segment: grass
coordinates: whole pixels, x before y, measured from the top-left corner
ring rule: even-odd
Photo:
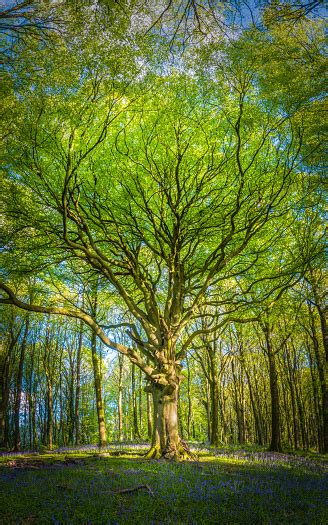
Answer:
[[[204,448],[198,450],[199,461],[177,464],[153,460],[149,461],[141,459],[139,454],[144,451],[142,447],[116,447],[108,448],[108,453],[100,456],[87,447],[76,450],[50,454],[11,456],[0,457],[0,523],[6,524],[73,524],[77,523],[90,524],[191,524],[311,524],[328,524],[327,471],[323,458],[307,457],[296,455],[274,454],[252,449],[227,449],[215,451]],[[119,493],[123,488],[133,488],[140,485],[150,486],[151,491],[144,488],[130,493]]]

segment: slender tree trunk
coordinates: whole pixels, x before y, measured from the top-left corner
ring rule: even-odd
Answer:
[[[119,371],[118,392],[118,437],[119,441],[123,441],[123,405],[122,407],[123,399],[123,371],[124,357],[121,353],[118,357],[119,363]]]
[[[96,334],[92,331],[91,339],[92,361],[93,367],[96,402],[97,414],[99,437],[99,446],[103,447],[107,445],[107,440],[105,420],[105,413],[102,394],[102,381],[100,367],[99,357],[97,353],[97,338]]]
[[[0,448],[9,448],[8,415],[9,396],[11,376],[10,363],[15,345],[21,332],[21,326],[15,335],[13,331],[13,320],[10,331],[10,339],[6,350],[4,345],[0,347],[0,377],[1,381],[0,396]]]
[[[94,380],[96,403],[98,425],[99,441],[99,446],[103,447],[107,445],[107,437],[105,419],[105,412],[102,391],[102,383],[101,362],[97,352],[97,334],[92,330],[91,337],[91,346]],[[99,276],[92,286],[92,300],[91,313],[94,318],[97,318],[98,304],[98,294]]]
[[[4,347],[0,351],[0,375],[1,379],[0,400],[0,448],[8,448],[8,443],[5,434],[7,414],[8,410],[9,396],[9,357],[9,351],[5,356]]]
[[[243,442],[244,444],[244,435],[243,416],[243,412],[240,398],[239,393],[238,382],[238,378],[235,369],[235,365],[233,359],[231,363],[234,387],[235,407],[235,409],[237,418],[238,434],[238,443],[242,444]]]
[[[219,402],[221,419],[222,432],[221,437],[222,435],[221,440],[224,440],[225,444],[227,441],[228,435],[229,429],[228,431],[228,426],[226,414],[227,409],[226,406],[226,397],[224,391],[225,389],[223,384],[220,390],[220,398]]]
[[[151,439],[152,437],[153,429],[153,425],[152,421],[153,417],[152,410],[152,402],[151,393],[146,390],[147,398],[147,430],[148,438]]]
[[[133,362],[132,366],[131,375],[131,384],[132,398],[133,420],[133,439],[140,438],[140,434],[138,424],[138,413],[137,400],[136,379],[136,374],[135,365]]]
[[[265,337],[265,347],[264,349],[268,358],[269,372],[270,395],[271,409],[271,437],[269,449],[271,451],[281,451],[281,438],[280,403],[278,385],[278,376],[276,364],[276,353],[278,352],[273,350],[271,338],[271,329],[269,323],[267,322],[262,325],[262,329]]]
[[[211,401],[210,390],[210,383],[206,376],[205,379],[205,387],[206,397],[204,401],[205,409],[206,407],[207,423],[207,439],[209,443],[211,440],[211,404],[210,399]]]
[[[75,417],[74,415],[75,423],[75,444],[78,445],[80,444],[80,402],[81,380],[81,363],[82,355],[83,333],[83,322],[81,319],[79,330],[78,344],[77,348],[76,365],[76,380],[75,403]]]
[[[68,441],[71,446],[74,442],[75,430],[75,405],[74,394],[75,390],[74,385],[75,387],[74,374],[74,355],[73,350],[74,349],[70,348],[69,353],[69,357],[70,365],[68,387],[69,393],[67,401],[68,401],[68,408],[67,412],[68,419],[67,423],[68,431]]]
[[[317,306],[320,319],[322,337],[325,355],[324,363],[323,364],[321,374],[322,403],[323,407],[323,453],[328,453],[328,337],[327,320],[326,318],[327,312],[321,308]]]
[[[323,422],[321,416],[320,398],[318,384],[319,383],[317,375],[317,367],[315,363],[313,358],[311,346],[309,342],[307,344],[307,348],[310,366],[311,378],[313,395],[314,411],[314,418],[315,438],[318,450],[323,452]]]
[[[150,454],[154,457],[160,457],[161,453],[161,445],[160,432],[160,428],[158,424],[159,404],[161,393],[160,389],[156,387],[156,385],[152,383],[150,386],[152,396],[153,408],[152,415],[153,413],[152,432],[152,438]]]
[[[20,411],[22,391],[23,370],[24,364],[27,339],[29,324],[29,317],[27,317],[25,323],[25,328],[22,343],[20,349],[20,355],[19,364],[16,383],[16,389],[14,411],[14,450],[19,451],[21,447],[20,422]]]
[[[327,369],[328,365],[327,357],[325,351],[325,360],[321,357],[319,341],[318,338],[315,323],[314,312],[310,309],[311,337],[313,344],[314,353],[318,370],[319,379],[322,398],[322,405],[321,409],[322,415],[322,439],[318,439],[321,443],[321,448],[320,452],[324,453],[328,453],[328,373]],[[321,326],[325,332],[326,328],[325,322],[321,322]],[[327,341],[326,340],[325,334],[323,334],[323,342]]]
[[[59,381],[59,409],[60,413],[59,420],[59,435],[61,435],[62,444],[66,447],[66,441],[67,441],[65,428],[64,417],[63,385],[63,349],[61,346],[59,361],[59,368],[60,372]]]
[[[45,422],[45,428],[46,430],[45,435],[46,439],[46,443],[49,449],[52,450],[53,446],[54,418],[53,398],[53,394],[54,358],[54,353],[56,356],[59,352],[59,340],[57,339],[55,348],[52,347],[52,342],[53,334],[50,329],[50,319],[46,333],[46,338],[44,350],[43,359],[44,370],[46,378],[46,399]]]
[[[139,432],[140,436],[142,436],[143,424],[143,415],[142,396],[142,372],[140,368],[139,370],[139,377],[138,398],[139,418]]]
[[[46,424],[47,432],[47,445],[50,451],[53,447],[53,426],[54,422],[53,401],[53,392],[52,375],[50,371],[46,370],[47,395],[47,420]]]
[[[191,387],[191,374],[189,360],[187,356],[186,360],[187,366],[187,395],[188,403],[187,424],[187,432],[188,440],[190,439],[191,435],[192,418],[193,418],[192,408]]]
[[[271,343],[268,338],[267,343],[267,350],[269,362],[270,394],[271,392],[271,441],[269,449],[271,451],[281,451],[281,445],[280,436],[281,432],[280,427],[280,407],[277,374],[275,356],[271,346]]]
[[[289,387],[291,399],[292,415],[293,431],[293,435],[294,447],[296,451],[299,445],[298,422],[296,407],[295,394],[295,390],[294,386],[295,382],[294,370],[291,361],[289,353],[288,348],[286,348],[285,357],[285,361],[287,364],[287,380]]]
[[[302,448],[307,451],[309,447],[308,442],[307,430],[306,428],[305,413],[304,406],[302,401],[300,388],[298,386],[296,382],[295,386],[295,390],[296,400],[298,408],[298,410],[300,425],[302,441]]]
[[[29,383],[28,390],[29,417],[29,428],[30,442],[30,446],[35,449],[37,446],[36,423],[36,412],[34,388],[35,363],[35,355],[36,343],[34,342],[32,346],[30,365]]]
[[[215,349],[211,349],[209,352],[210,370],[210,378],[211,376],[210,385],[211,413],[211,428],[210,443],[215,447],[219,447],[220,443],[219,434],[219,382],[217,360],[215,353]]]
[[[253,389],[250,376],[248,371],[245,366],[245,372],[247,380],[250,398],[251,405],[254,417],[255,427],[257,438],[258,443],[259,445],[263,445],[264,443],[262,427],[261,423],[256,404],[254,398]]]
[[[243,364],[244,363],[240,362],[240,400],[241,422],[241,443],[245,443],[246,439],[246,411],[245,404],[246,406],[245,396],[244,383],[243,368]]]
[[[267,426],[268,428],[267,420],[268,422],[268,417],[266,417],[267,409],[267,405],[266,400],[268,396],[266,395],[261,396],[259,388],[259,384],[261,380],[257,373],[256,375],[256,369],[254,365],[252,368],[252,376],[254,379],[252,386],[252,390],[254,399],[254,402],[258,416],[259,423],[261,430],[263,442],[262,443],[264,446],[268,441],[268,431]],[[265,401],[261,405],[261,397]]]

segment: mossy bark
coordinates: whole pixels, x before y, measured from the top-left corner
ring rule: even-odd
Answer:
[[[97,353],[96,342],[96,334],[92,333],[91,347],[92,351],[92,358],[94,377],[96,399],[97,415],[98,420],[99,440],[99,446],[103,447],[107,445],[107,440],[105,420],[105,413],[103,400],[102,395],[102,380],[100,366],[100,361],[99,357]]]
[[[145,456],[148,459],[157,459],[161,458],[179,460],[191,459],[193,456],[186,444],[182,441],[179,434],[178,419],[178,386],[174,384],[163,386],[154,383],[151,386],[151,390],[153,402],[153,427],[151,448]]]

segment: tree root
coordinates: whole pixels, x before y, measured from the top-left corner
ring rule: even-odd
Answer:
[[[151,448],[144,456],[145,459],[159,459],[161,456],[161,450],[159,445],[155,445],[157,446],[152,446]]]
[[[143,457],[146,459],[167,459],[173,461],[197,461],[198,459],[196,455],[191,451],[186,442],[181,440],[176,447],[168,447],[163,450],[162,451],[160,445],[156,445],[151,448]]]
[[[173,447],[168,447],[163,451],[161,456],[162,458],[174,461],[197,461],[197,456],[193,453],[185,442],[181,440],[177,446]]]
[[[185,442],[181,440],[178,445],[179,446],[173,447],[168,447],[161,451],[160,445],[153,446],[144,456],[145,459],[163,459],[175,461],[197,461],[197,456],[193,453]]]

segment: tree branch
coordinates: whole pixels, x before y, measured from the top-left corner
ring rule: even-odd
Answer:
[[[134,363],[152,380],[158,372],[144,362],[140,355],[133,349],[119,343],[112,341],[103,331],[100,326],[90,315],[78,310],[74,310],[62,307],[46,307],[27,303],[19,299],[11,288],[4,283],[0,281],[0,290],[3,290],[8,296],[7,298],[3,297],[0,297],[0,304],[10,304],[27,311],[46,314],[52,314],[81,319],[86,324],[92,329],[106,346],[117,351],[126,356]]]

